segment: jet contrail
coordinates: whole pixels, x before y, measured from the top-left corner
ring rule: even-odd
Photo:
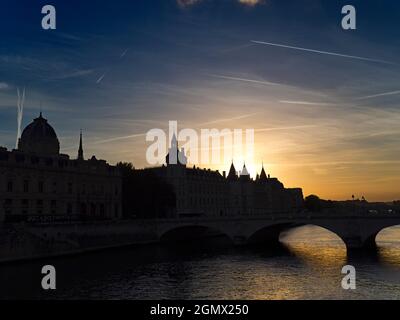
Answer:
[[[259,114],[259,112],[255,112],[255,113],[246,114],[230,118],[221,119],[213,120],[208,122],[200,123],[200,125],[205,125],[214,124],[222,122],[227,122],[235,120],[238,120],[251,117],[257,114]]]
[[[323,126],[321,125],[299,125],[297,126],[293,126],[275,127],[265,128],[255,129],[256,132],[262,132],[280,130],[289,130],[304,129],[318,127]]]
[[[112,70],[112,66],[108,68],[105,73],[104,73],[97,79],[96,84],[99,84],[104,78],[108,72]],[[125,58],[124,57],[127,53],[129,50],[129,48],[127,48],[120,54],[119,59]]]
[[[354,59],[372,62],[379,63],[394,65],[398,65],[399,64],[393,62],[382,60],[369,58],[344,54],[332,52],[318,50],[300,47],[286,45],[273,43],[268,42],[251,40],[252,44],[253,43],[272,46],[285,48],[303,51],[315,53],[341,57]]]
[[[318,102],[302,101],[284,100],[279,100],[279,103],[289,104],[302,105],[319,106],[331,106],[335,104],[324,102]]]
[[[129,139],[138,137],[142,136],[146,136],[146,133],[141,133],[139,134],[135,134],[126,136],[122,136],[108,139],[102,140],[100,140],[93,143],[95,144],[100,144],[112,142],[116,141]]]
[[[16,144],[15,148],[17,149],[18,147],[18,143],[21,136],[21,128],[22,124],[23,112],[25,97],[25,87],[21,93],[18,87],[17,89],[18,100],[17,105],[17,133]]]
[[[357,98],[354,100],[364,100],[378,97],[394,95],[400,94],[400,90],[396,90],[398,91],[394,91],[388,92],[372,95]]]
[[[259,84],[276,86],[281,85],[283,84],[281,84],[267,81],[263,81],[250,79],[235,77],[226,76],[220,75],[210,74],[211,78],[212,77],[229,80],[233,80],[246,82]]]
[[[120,56],[120,58],[123,58],[125,56],[129,49],[128,48],[124,50]]]
[[[106,74],[105,73],[103,74],[97,79],[96,83],[98,84],[102,81]]]

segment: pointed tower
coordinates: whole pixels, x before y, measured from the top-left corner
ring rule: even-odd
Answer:
[[[171,149],[176,150],[178,150],[178,145],[177,138],[175,134],[176,133],[174,133],[171,140]]]
[[[171,146],[168,153],[166,157],[166,161],[167,165],[181,165],[186,166],[187,162],[187,158],[184,152],[185,152],[183,148],[179,152],[178,142],[175,133],[174,133],[171,140]]]
[[[81,129],[80,135],[80,139],[78,153],[78,158],[76,159],[80,160],[84,160],[83,148],[82,135],[82,131]]]
[[[241,178],[249,179],[250,177],[249,173],[246,167],[245,162],[242,169],[242,170],[240,174]]]
[[[232,161],[229,172],[227,178],[229,180],[235,180],[237,179],[236,170],[234,166],[233,161]]]
[[[261,181],[265,181],[267,180],[267,176],[265,171],[264,168],[263,163],[262,165],[262,169],[260,175],[260,179]]]

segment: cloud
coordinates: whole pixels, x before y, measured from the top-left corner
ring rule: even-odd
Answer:
[[[400,94],[400,90],[395,91],[387,92],[371,95],[357,98],[356,100],[363,100],[375,98],[380,97],[387,96],[396,95]]]
[[[249,6],[253,6],[252,7],[260,4],[264,4],[266,2],[263,0],[236,0],[238,3]],[[204,0],[177,0],[178,5],[181,7],[186,7],[194,5],[203,1]]]
[[[59,75],[54,77],[53,79],[56,80],[62,80],[67,79],[80,77],[88,75],[92,73],[93,73],[94,70],[90,69],[86,70],[78,70],[68,73]]]
[[[239,3],[250,6],[255,6],[261,4],[265,3],[264,2],[264,0],[238,0]]]
[[[0,82],[0,90],[4,90],[9,88],[9,85],[8,84],[4,82]]]
[[[202,0],[177,0],[178,5],[182,7],[185,7],[193,5],[201,1]]]

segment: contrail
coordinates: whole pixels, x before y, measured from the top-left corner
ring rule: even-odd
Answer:
[[[212,77],[229,80],[243,81],[246,82],[259,84],[277,86],[281,85],[283,84],[271,82],[267,81],[263,81],[251,79],[242,78],[238,77],[233,77],[220,75],[210,74],[211,78]]]
[[[285,48],[303,51],[315,53],[341,57],[360,60],[372,62],[379,63],[394,65],[398,65],[399,64],[393,62],[382,60],[369,58],[344,54],[332,52],[318,50],[300,47],[286,45],[273,43],[268,42],[251,40],[252,44],[253,43],[272,46]]]
[[[108,72],[112,70],[112,66],[108,68],[107,68],[105,73],[104,73],[97,79],[96,84],[97,84],[101,83],[104,78]],[[129,48],[127,48],[120,54],[119,59],[125,58],[124,57],[127,53],[129,50]]]
[[[335,104],[323,102],[318,102],[302,101],[284,100],[279,100],[279,103],[289,104],[302,105],[319,106],[331,106]]]
[[[128,52],[129,48],[128,48],[124,50],[120,56],[120,58],[123,58],[126,54]]]
[[[262,132],[280,130],[291,130],[302,129],[313,128],[323,126],[321,125],[297,125],[299,126],[274,127],[267,128],[255,129],[256,132]]]
[[[98,84],[102,81],[106,74],[105,72],[104,74],[103,74],[97,79],[96,83]]]
[[[17,133],[16,144],[15,148],[17,149],[18,147],[18,143],[21,136],[21,128],[23,115],[23,111],[25,98],[25,87],[21,93],[18,87],[17,89],[18,100],[17,103]]]
[[[227,122],[235,120],[238,120],[251,117],[257,114],[259,114],[259,112],[255,112],[255,113],[246,114],[230,118],[221,119],[213,120],[208,122],[200,123],[200,125],[205,125],[214,124],[222,122]]]
[[[378,97],[394,95],[400,94],[400,90],[396,90],[398,91],[394,91],[388,92],[372,95],[357,98],[354,100],[364,100]]]
[[[135,134],[126,136],[122,136],[108,139],[102,140],[100,140],[93,143],[95,144],[100,144],[112,142],[116,141],[129,139],[142,136],[146,136],[145,132],[140,134]]]

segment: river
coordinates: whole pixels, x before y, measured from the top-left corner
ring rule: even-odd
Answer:
[[[337,236],[319,227],[306,226],[292,230],[281,237],[282,247],[278,248],[254,247],[250,248],[234,247],[223,239],[211,239],[202,244],[178,245],[152,245],[117,249],[83,255],[29,262],[8,264],[0,266],[0,299],[7,299],[400,299],[400,227],[392,227],[381,232],[377,237],[378,249],[375,254],[347,256],[344,245]],[[57,289],[52,291],[41,290],[41,269],[44,264],[55,265],[57,278]],[[341,286],[341,268],[348,263],[356,268],[356,290],[344,290]]]

